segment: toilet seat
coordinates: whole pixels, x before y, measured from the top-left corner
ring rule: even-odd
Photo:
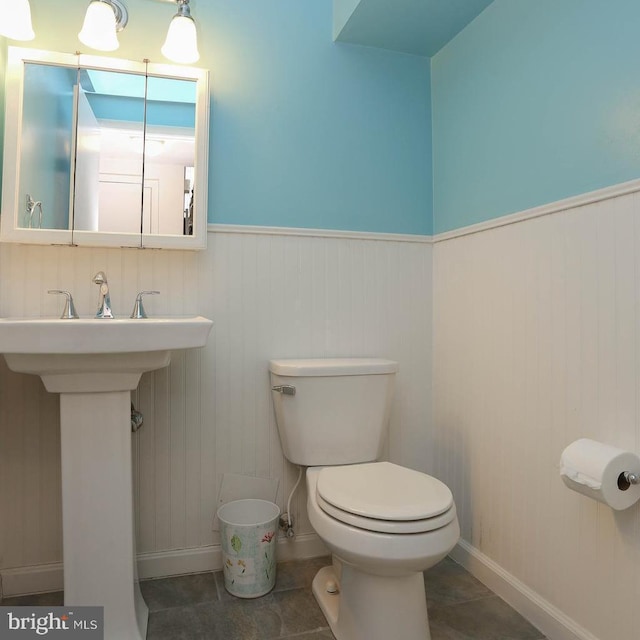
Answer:
[[[452,494],[446,485],[431,476],[387,462],[370,463],[323,468],[319,471],[316,488],[316,499],[319,507],[328,515],[346,524],[370,531],[399,534],[428,532],[445,526],[457,516]]]

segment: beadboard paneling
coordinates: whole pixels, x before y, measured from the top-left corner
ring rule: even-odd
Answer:
[[[614,640],[637,635],[640,619],[637,604],[640,592],[640,505],[620,513],[568,490],[559,479],[558,459],[565,445],[580,437],[588,437],[640,452],[638,389],[640,378],[640,241],[639,194],[628,194],[527,221],[439,242],[434,247],[434,424],[432,447],[437,451],[436,474],[452,488],[458,508],[463,538],[468,544],[583,629],[582,637]]]
[[[399,360],[400,368],[387,452],[391,459],[426,471],[431,463],[425,437],[431,414],[431,244],[379,239],[236,233],[230,231],[209,233],[209,249],[199,253],[140,250],[0,245],[0,316],[56,316],[62,311],[62,301],[45,293],[50,288],[71,289],[80,315],[90,315],[97,303],[97,291],[90,278],[100,269],[108,274],[113,306],[117,314],[129,314],[138,289],[158,289],[163,293],[144,302],[151,315],[202,314],[215,320],[212,334],[205,349],[173,353],[171,367],[144,375],[133,399],[144,416],[144,426],[132,436],[138,551],[150,558],[166,552],[175,570],[180,570],[180,550],[203,550],[203,557],[216,557],[218,538],[211,525],[222,475],[227,472],[280,479],[278,502],[283,509],[298,472],[283,458],[272,410],[267,365],[270,357],[381,356]],[[58,398],[44,390],[38,378],[12,373],[0,362],[0,571],[61,561],[60,472]],[[300,535],[312,532],[306,516],[304,485],[291,506]],[[193,571],[192,560],[184,569]]]

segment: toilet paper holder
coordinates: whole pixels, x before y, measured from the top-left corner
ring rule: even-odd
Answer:
[[[565,485],[571,490],[607,505],[617,511],[628,509],[640,500],[640,456],[633,452],[620,449],[611,445],[586,438],[581,438],[567,445],[560,456],[560,475]]]
[[[620,474],[618,478],[618,488],[623,491],[626,491],[631,485],[635,485],[640,484],[640,473],[632,472],[625,472]]]

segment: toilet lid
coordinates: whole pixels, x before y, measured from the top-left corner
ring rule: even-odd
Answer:
[[[346,524],[372,532],[394,534],[407,534],[426,533],[444,527],[454,520],[457,516],[455,505],[440,515],[428,519],[396,521],[376,519],[357,515],[339,509],[328,503],[316,493],[316,501],[319,507],[329,516]]]
[[[448,487],[437,479],[422,473],[387,462],[370,463],[323,468],[319,473],[316,492],[323,501],[343,512],[367,518],[390,521],[413,521],[434,518],[450,510],[453,505],[453,497]]]

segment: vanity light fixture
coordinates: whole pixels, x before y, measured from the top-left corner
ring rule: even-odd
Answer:
[[[0,35],[15,40],[26,41],[34,39],[35,35],[32,27],[31,12],[29,0],[0,0],[0,14],[2,17],[0,23]]]
[[[197,44],[197,34],[195,22],[191,16],[189,4],[189,0],[175,0],[178,6],[177,14],[173,18],[170,24],[165,42],[161,50],[163,55],[170,60],[177,63],[191,64],[197,61],[200,56]]]
[[[81,42],[91,48],[103,51],[115,51],[119,46],[117,32],[122,31],[128,22],[128,13],[124,5],[117,0],[92,0],[88,6],[83,25],[78,37]]]

